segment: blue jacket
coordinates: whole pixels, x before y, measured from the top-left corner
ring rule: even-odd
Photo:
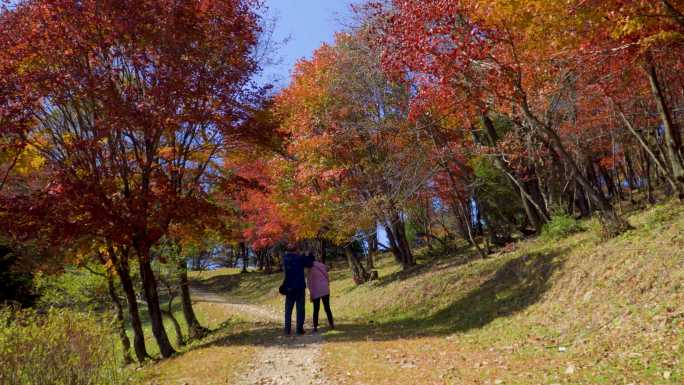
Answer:
[[[292,253],[285,253],[283,262],[285,275],[284,283],[285,289],[296,290],[302,290],[306,288],[304,268],[311,268],[314,260],[313,256],[308,256]]]

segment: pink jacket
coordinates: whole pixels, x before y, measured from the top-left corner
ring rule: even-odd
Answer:
[[[323,297],[324,296],[329,295],[330,291],[329,286],[329,282],[328,269],[326,265],[320,262],[315,261],[312,266],[309,270],[307,278],[307,282],[310,294],[312,300]]]

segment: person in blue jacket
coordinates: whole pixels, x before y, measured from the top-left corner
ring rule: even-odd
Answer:
[[[291,335],[291,321],[293,308],[296,304],[296,334],[300,335],[304,334],[305,306],[305,291],[306,287],[305,278],[305,268],[311,268],[314,260],[313,256],[309,256],[299,253],[295,245],[289,244],[283,258],[283,266],[285,275],[282,289],[285,296],[285,320],[284,331],[286,335]]]

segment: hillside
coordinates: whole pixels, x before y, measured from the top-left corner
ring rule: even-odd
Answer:
[[[337,384],[452,384],[677,384],[684,380],[684,290],[684,211],[681,206],[664,204],[630,216],[635,229],[609,241],[600,240],[596,222],[583,223],[587,230],[557,241],[537,239],[517,243],[513,250],[498,253],[484,260],[457,254],[424,261],[410,272],[401,272],[388,257],[380,260],[380,280],[361,286],[354,286],[346,268],[337,265],[332,274],[333,310],[338,320],[338,330],[325,332],[320,362],[325,378]],[[229,269],[196,274],[194,288],[216,293],[233,301],[264,305],[279,311],[281,299],[276,289],[281,279],[280,275],[242,274]],[[274,338],[280,330],[273,324],[255,334],[262,339]],[[243,372],[261,363],[238,365],[233,369]],[[264,349],[264,344],[257,341],[246,343],[249,348]],[[207,308],[203,305],[200,309],[206,320]],[[219,333],[232,333],[226,326]]]

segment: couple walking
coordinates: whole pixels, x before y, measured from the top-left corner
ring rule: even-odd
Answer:
[[[283,257],[284,279],[279,292],[285,296],[285,322],[284,331],[286,335],[291,335],[291,321],[293,309],[296,306],[296,334],[304,334],[305,304],[305,290],[308,284],[310,295],[314,306],[313,315],[313,329],[315,333],[318,328],[318,319],[321,301],[324,307],[330,327],[334,328],[333,316],[330,307],[330,294],[328,269],[326,265],[314,260],[313,256],[298,253],[296,249],[290,247]],[[304,272],[306,267],[309,272]]]

